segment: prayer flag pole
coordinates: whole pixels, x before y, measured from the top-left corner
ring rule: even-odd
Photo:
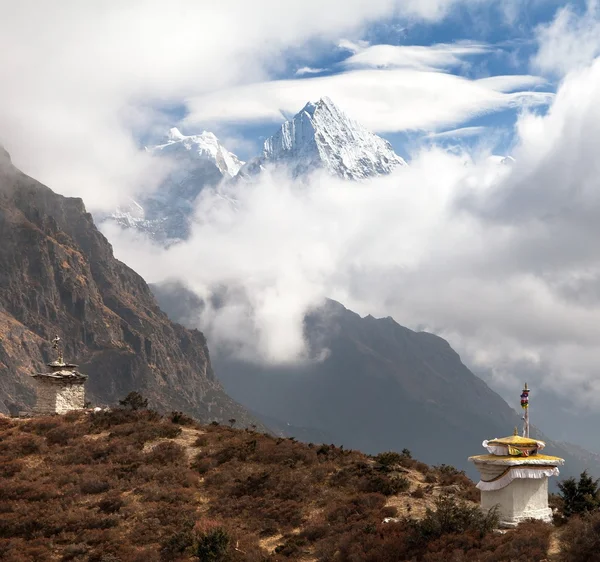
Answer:
[[[523,437],[529,438],[529,391],[527,383],[525,383],[524,388],[520,397],[521,399],[521,406],[524,411],[524,415],[523,418],[524,422],[523,431]]]

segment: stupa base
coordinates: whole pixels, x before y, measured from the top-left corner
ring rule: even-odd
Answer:
[[[490,491],[481,491],[481,507],[485,512],[496,507],[500,521],[500,527],[507,528],[516,527],[519,523],[528,519],[533,519],[552,522],[552,511],[548,505],[548,477],[541,478],[517,478],[502,489]]]
[[[524,521],[533,519],[542,521],[548,523],[552,523],[553,520],[551,507],[528,511],[517,515],[512,515],[500,514],[499,528],[514,528]]]

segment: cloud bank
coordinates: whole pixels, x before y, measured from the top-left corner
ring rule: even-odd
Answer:
[[[344,40],[339,46],[351,51],[352,55],[343,61],[343,66],[350,68],[363,68],[367,67],[382,68],[410,68],[423,71],[434,71],[467,65],[466,58],[471,56],[487,54],[492,50],[488,45],[469,42],[465,42],[453,44],[439,44],[428,46],[410,45],[363,45]]]
[[[487,154],[451,154],[434,146],[415,154],[410,166],[391,176],[359,184],[348,184],[317,173],[308,182],[298,183],[276,171],[265,175],[257,184],[232,186],[205,192],[198,202],[197,221],[190,241],[166,251],[154,247],[148,254],[121,239],[118,255],[154,281],[172,277],[172,271],[204,299],[219,293],[224,309],[208,309],[197,323],[208,332],[213,347],[234,349],[243,356],[276,363],[299,359],[304,351],[301,321],[306,311],[329,296],[364,314],[391,315],[400,323],[446,336],[474,369],[489,372],[497,389],[518,384],[519,373],[528,372],[534,385],[550,388],[591,408],[600,409],[600,379],[595,371],[600,359],[600,251],[595,243],[599,236],[600,192],[597,187],[600,167],[596,154],[600,135],[600,60],[567,76],[548,114],[523,113],[518,122],[515,160],[504,162]]]
[[[539,45],[538,51],[532,60],[533,69],[561,77],[574,69],[584,67],[600,54],[600,2],[596,0],[587,0],[585,11],[581,14],[574,10],[574,6],[570,4],[560,9],[553,20],[549,24],[540,25],[536,32],[536,38]]]
[[[427,72],[409,69],[395,69],[387,70],[363,69],[330,76],[293,80],[270,81],[238,87],[188,99],[190,114],[186,119],[187,124],[265,121],[280,122],[282,113],[294,114],[308,101],[327,96],[334,100],[342,109],[365,126],[377,132],[390,132],[412,130],[427,130],[456,125],[481,115],[506,109],[548,104],[553,97],[553,93],[536,91],[513,91],[523,87],[542,86],[545,80],[531,76],[497,76],[492,79],[471,80],[455,75],[439,72]]]

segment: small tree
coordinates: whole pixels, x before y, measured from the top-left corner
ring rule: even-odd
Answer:
[[[227,531],[215,521],[207,520],[202,520],[195,525],[194,530],[195,537],[193,550],[196,558],[201,562],[220,562],[227,559],[231,539]]]
[[[232,427],[235,425],[236,421],[236,419],[234,418],[232,418],[228,420],[230,424],[231,428]]]
[[[417,540],[427,543],[440,537],[445,534],[461,534],[471,531],[475,531],[482,537],[493,530],[498,525],[499,515],[497,508],[493,508],[486,513],[477,506],[470,505],[463,502],[457,502],[455,497],[448,495],[443,495],[436,498],[435,503],[435,510],[427,508],[425,516],[422,520],[412,523]]]
[[[558,486],[560,491],[559,495],[563,502],[563,513],[565,517],[569,517],[574,514],[578,514],[596,510],[600,505],[599,480],[593,480],[585,470],[580,475],[579,482],[574,478],[570,478],[558,483]]]
[[[146,399],[140,394],[138,392],[132,391],[122,400],[119,400],[119,404],[125,408],[128,408],[134,411],[147,408],[148,400]]]
[[[391,467],[395,465],[401,464],[402,460],[402,456],[396,452],[392,451],[382,452],[375,456],[375,461],[381,465],[385,467]]]

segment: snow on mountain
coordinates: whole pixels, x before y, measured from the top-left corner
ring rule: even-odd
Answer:
[[[166,156],[174,156],[181,159],[189,159],[192,161],[199,159],[207,159],[215,163],[218,168],[224,176],[232,177],[236,175],[243,164],[234,154],[226,150],[220,143],[216,136],[211,132],[204,131],[200,134],[187,136],[182,134],[178,129],[174,127],[169,130],[166,143],[151,148],[150,151],[156,154],[162,154]]]
[[[406,166],[406,162],[394,152],[389,142],[369,131],[343,113],[330,99],[325,97],[315,103],[310,102],[293,118],[282,125],[276,133],[265,141],[262,155],[245,164],[232,153],[226,150],[213,133],[205,131],[197,135],[184,135],[176,128],[170,129],[163,142],[147,149],[154,157],[168,159],[171,171],[156,191],[142,195],[121,206],[109,217],[97,217],[100,222],[107,220],[147,233],[161,243],[168,244],[188,237],[196,198],[205,187],[214,186],[229,180],[245,180],[260,173],[265,166],[278,165],[286,167],[295,178],[317,169],[323,169],[343,179],[358,180],[389,174],[397,167]]]
[[[314,103],[310,102],[290,120],[281,125],[279,131],[265,141],[262,155],[248,162],[240,171],[239,175],[246,178],[257,174],[268,164],[286,165],[295,178],[320,167],[343,179],[359,180],[391,173],[398,166],[407,166],[406,162],[394,152],[389,142],[369,131],[347,116],[329,99],[325,97]]]
[[[171,171],[156,191],[143,195],[117,208],[111,216],[103,219],[114,221],[126,228],[133,228],[145,232],[158,241],[169,243],[186,238],[189,233],[189,222],[193,212],[195,200],[204,187],[218,185],[221,181],[233,178],[244,163],[235,155],[224,148],[213,133],[205,131],[198,135],[184,135],[176,128],[171,128],[163,143],[146,149],[155,157],[168,159],[171,167]]]

